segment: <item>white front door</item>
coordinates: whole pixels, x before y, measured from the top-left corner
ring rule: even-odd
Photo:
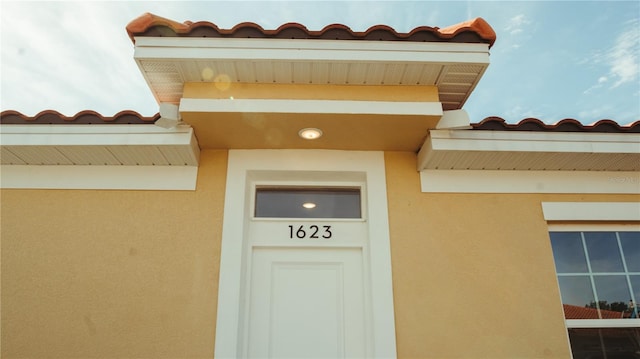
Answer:
[[[396,350],[384,159],[383,152],[334,151],[326,150],[229,150],[220,269],[215,350],[215,358],[395,358]],[[303,203],[296,202],[307,187],[314,187],[315,197]],[[296,189],[282,192],[281,188]]]
[[[362,279],[362,250],[351,248],[340,249],[254,248],[253,255],[252,283],[249,325],[249,357],[284,358],[342,358],[365,357],[365,330]]]
[[[343,207],[354,206],[353,200],[342,204],[339,200],[318,198],[305,202],[315,208],[304,208],[300,195],[289,196],[285,187],[283,194],[262,199],[270,202],[271,213],[262,214],[254,213],[249,224],[249,245],[247,249],[249,261],[247,290],[248,298],[245,317],[246,355],[251,358],[367,358],[367,330],[368,310],[365,295],[364,251],[367,243],[366,226],[360,210],[360,190],[357,188],[357,209],[351,214]],[[349,215],[353,218],[314,218],[313,212],[320,213],[325,207],[332,207],[331,211],[319,214],[325,217]],[[331,193],[314,187],[316,197],[331,197]],[[305,189],[298,186],[293,192],[299,192]],[[287,207],[295,207],[291,212]]]

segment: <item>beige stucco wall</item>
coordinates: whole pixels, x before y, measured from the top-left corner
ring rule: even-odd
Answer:
[[[406,152],[387,152],[385,156],[388,192],[395,314],[399,358],[467,359],[476,358],[496,359],[529,358],[570,358],[549,238],[541,207],[541,201],[640,201],[640,196],[610,195],[477,194],[437,194],[421,193],[415,154]]]
[[[202,154],[196,191],[2,190],[1,256],[2,262],[2,358],[82,357],[213,358],[215,331],[219,261],[227,156],[227,151],[204,150]],[[389,152],[385,154],[388,194],[398,358],[464,359],[570,358],[548,235],[540,201],[640,201],[640,196],[603,195],[477,194],[430,194],[421,192],[414,152]]]
[[[105,358],[212,358],[213,352],[221,231],[227,155],[227,151],[202,151],[197,191],[96,191],[74,190],[2,190],[2,226],[1,230],[2,260],[2,358]]]

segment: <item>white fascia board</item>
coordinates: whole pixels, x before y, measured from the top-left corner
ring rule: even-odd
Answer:
[[[176,60],[185,59],[269,60],[314,61],[355,61],[378,62],[419,62],[442,63],[466,63],[489,64],[489,49],[487,44],[439,43],[384,41],[315,40],[291,39],[239,39],[205,38],[161,38],[137,37],[134,55],[134,59],[172,59]]]
[[[424,144],[431,144],[426,150],[483,151],[546,152],[591,153],[631,153],[640,154],[640,134],[630,133],[591,133],[559,132],[511,131],[461,130],[431,130],[428,139]]]
[[[640,202],[542,202],[542,207],[545,220],[550,221],[640,221]]]
[[[4,146],[47,146],[70,145],[99,146],[122,145],[191,145],[196,141],[192,128],[188,126],[181,126],[169,130],[151,125],[0,125],[0,143]]]
[[[360,114],[383,115],[413,115],[442,116],[442,106],[440,102],[401,102],[367,101],[322,100],[262,99],[202,99],[182,98],[180,104],[180,112],[243,113],[302,113],[325,114]]]
[[[640,327],[640,319],[632,319],[626,318],[624,319],[569,319],[565,320],[567,328],[632,328],[636,328]]]
[[[269,49],[312,49],[327,50],[336,49],[347,50],[352,49],[389,51],[393,52],[405,50],[410,51],[423,51],[464,52],[489,52],[489,44],[481,43],[426,42],[406,41],[374,41],[352,40],[281,39],[267,38],[234,38],[170,37],[135,37],[135,47],[142,47],[206,48],[213,48],[217,47],[230,48]]]
[[[632,171],[515,171],[497,170],[421,170],[420,175],[422,192],[439,193],[547,193],[640,194],[640,172]]]
[[[86,189],[119,190],[195,190],[196,186],[198,167],[194,166],[71,166],[62,165],[44,166],[14,165],[2,165],[0,169],[0,188],[7,189]]]

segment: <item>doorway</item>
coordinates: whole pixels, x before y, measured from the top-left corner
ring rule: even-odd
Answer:
[[[383,153],[377,152],[318,151],[313,150],[236,150],[229,153],[220,274],[216,335],[216,357],[275,358],[395,358],[395,337]]]
[[[248,298],[245,309],[245,352],[247,357],[256,358],[363,358],[369,356],[367,332],[370,318],[366,293],[370,290],[365,279],[365,252],[367,248],[366,222],[362,193],[363,183],[344,183],[321,187],[318,183],[284,182],[275,187],[256,182],[252,187],[253,208],[249,226],[247,262],[246,294]]]

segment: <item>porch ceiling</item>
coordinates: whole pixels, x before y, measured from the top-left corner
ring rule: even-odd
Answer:
[[[417,151],[424,140],[429,129],[435,127],[443,113],[438,102],[395,102],[373,101],[265,99],[182,99],[180,106],[180,112],[184,121],[193,127],[202,148],[228,148],[251,149],[268,148],[370,150],[394,150]],[[302,139],[298,134],[303,128],[318,128],[324,133],[320,138],[313,140]]]
[[[307,113],[292,114],[288,113],[220,113],[192,112],[194,113],[183,114],[183,118],[193,127],[198,135],[199,143],[202,148],[271,149],[287,148],[292,149],[320,149],[417,151],[424,140],[429,128],[434,127],[439,120],[440,116],[421,116],[329,114]],[[303,140],[297,133],[302,129],[308,127],[322,129],[323,136],[314,140]]]

